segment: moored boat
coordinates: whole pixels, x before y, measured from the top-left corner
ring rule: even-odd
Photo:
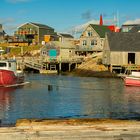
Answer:
[[[18,70],[17,69],[17,65],[16,60],[0,60],[0,86],[8,86],[20,84],[24,82],[24,75],[22,71]]]
[[[124,81],[126,86],[140,86],[140,72],[131,72],[133,73],[129,75],[124,77]]]

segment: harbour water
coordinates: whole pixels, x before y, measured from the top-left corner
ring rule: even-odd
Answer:
[[[0,88],[0,116],[1,124],[6,125],[14,124],[17,119],[26,118],[33,118],[42,119],[46,118],[50,119],[61,118],[100,118],[123,119],[133,119],[140,120],[140,87],[128,87],[124,86],[123,80],[118,78],[106,78],[84,77],[76,77],[70,76],[52,75],[52,76],[36,74],[30,74],[26,76],[26,81],[31,82],[23,86],[18,87]]]

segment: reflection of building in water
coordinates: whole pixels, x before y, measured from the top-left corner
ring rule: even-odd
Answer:
[[[126,107],[128,111],[129,115],[129,117],[133,118],[132,117],[134,118],[132,119],[140,119],[140,88],[138,87],[132,87],[126,86],[124,92],[125,90],[124,98]]]
[[[123,90],[124,87],[123,87],[120,79],[106,79],[108,78],[103,79],[97,78],[93,78],[94,80],[91,79],[91,81],[89,80],[84,80],[80,87],[82,87],[84,91],[85,90],[86,90],[86,94],[83,94],[82,97],[80,97],[82,104],[83,113],[89,117],[100,118],[123,118],[127,112],[127,110],[124,110],[125,105],[124,98],[124,94],[122,94]]]
[[[12,88],[1,87],[0,90],[0,120],[2,120],[5,116],[6,113],[9,109],[10,104],[9,106],[10,103],[11,97],[11,92],[12,92],[16,89]]]

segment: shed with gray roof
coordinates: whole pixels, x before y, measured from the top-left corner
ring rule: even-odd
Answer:
[[[106,34],[105,43],[103,51],[103,64],[110,66],[123,66],[131,64],[138,65],[140,65],[140,33],[125,33],[123,32],[119,33],[115,33],[111,32],[113,33],[108,33]]]

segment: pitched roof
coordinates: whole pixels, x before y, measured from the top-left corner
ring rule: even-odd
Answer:
[[[140,33],[136,33],[122,32],[116,33],[110,32],[112,33],[107,33],[107,37],[109,45],[110,50],[113,51],[122,51],[126,52],[131,51],[136,52],[140,52]]]
[[[111,32],[109,28],[108,27],[108,26],[101,25],[103,26],[99,25],[90,24],[91,27],[98,33],[101,38],[105,38],[105,33],[110,32]]]
[[[4,31],[2,32],[0,32],[0,36],[2,36],[6,34]]]
[[[59,33],[60,35],[66,38],[75,38],[70,34]]]
[[[54,49],[58,48],[61,49],[59,48],[64,49],[75,49],[75,47],[72,43],[68,42],[62,42],[64,43],[57,41],[52,41],[48,43],[47,43],[41,50],[51,49],[49,48]]]
[[[133,33],[140,32],[140,25],[136,25],[138,26],[134,26],[129,32]]]
[[[30,22],[32,24],[39,27],[40,28],[44,28],[53,29],[53,28],[43,24]]]
[[[136,26],[140,25],[140,24],[123,24],[122,27],[129,26],[134,26],[132,27]]]

